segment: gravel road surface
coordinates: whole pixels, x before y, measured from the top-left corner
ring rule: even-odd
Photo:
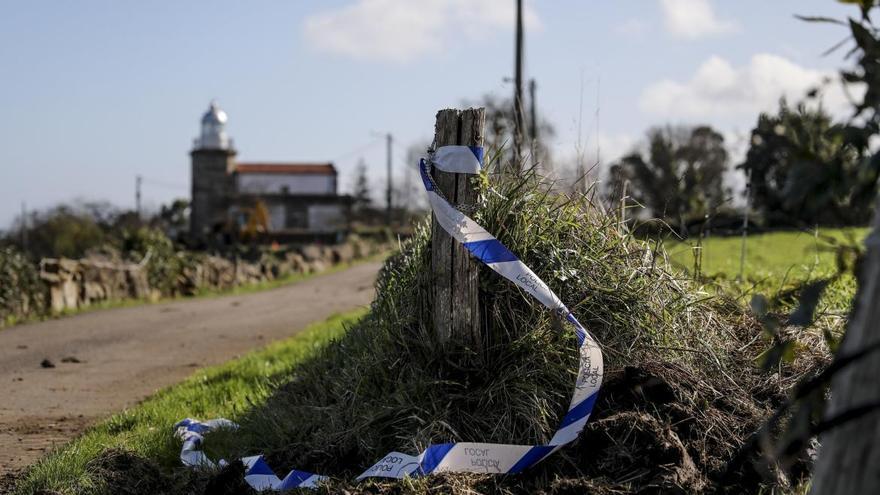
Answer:
[[[200,367],[221,363],[275,340],[291,336],[313,322],[370,304],[374,295],[373,283],[381,263],[373,262],[357,265],[344,271],[318,276],[287,286],[249,294],[202,298],[116,309],[103,310],[0,330],[0,475],[20,469],[36,461],[55,444],[69,440],[89,425],[121,409],[135,404],[161,388],[182,380]]]

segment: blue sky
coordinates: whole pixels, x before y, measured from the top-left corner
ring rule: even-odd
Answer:
[[[229,130],[244,161],[335,161],[342,175],[340,184],[347,189],[357,159],[366,158],[377,189],[384,179],[384,144],[373,133],[390,131],[396,136],[395,165],[402,168],[406,146],[430,138],[435,110],[490,94],[508,96],[513,62],[513,0],[417,0],[129,2],[81,1],[0,2],[0,229],[9,226],[24,200],[33,209],[77,198],[102,199],[133,208],[135,175],[145,176],[144,201],[148,208],[189,193],[189,152],[201,115],[213,97],[229,113]],[[847,35],[842,27],[804,23],[793,18],[795,13],[844,17],[856,11],[833,0],[641,0],[635,3],[588,0],[527,0],[526,76],[537,78],[539,110],[558,130],[551,145],[557,165],[564,168],[575,155],[581,113],[581,146],[593,157],[598,143],[606,162],[635,145],[648,126],[665,123],[709,123],[740,144],[761,110],[771,110],[781,95],[797,98],[804,90],[845,65],[841,52],[822,58],[821,53]],[[845,96],[834,85],[827,90],[826,104],[833,112],[844,112]]]

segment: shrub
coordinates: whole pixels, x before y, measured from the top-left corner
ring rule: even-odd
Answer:
[[[39,272],[36,266],[24,255],[12,247],[0,247],[0,326],[11,320],[44,313],[45,307],[45,287],[39,276]]]
[[[136,230],[124,232],[122,239],[122,248],[126,255],[137,262],[146,260],[148,280],[151,288],[158,290],[163,295],[167,296],[178,295],[179,289],[183,284],[181,280],[186,270],[195,265],[195,256],[185,251],[178,251],[173,242],[159,229],[148,227],[142,227]]]

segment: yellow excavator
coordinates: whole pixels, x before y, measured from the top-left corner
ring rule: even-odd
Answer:
[[[239,233],[242,239],[248,241],[256,240],[261,235],[265,235],[269,230],[269,213],[267,208],[263,201],[258,200],[253,207],[241,209],[247,216],[247,224],[241,229]]]

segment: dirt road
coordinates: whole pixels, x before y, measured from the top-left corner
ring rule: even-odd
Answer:
[[[60,319],[8,328],[0,331],[0,475],[32,463],[55,444],[70,439],[88,425],[109,414],[136,403],[160,388],[174,383],[193,373],[195,368],[220,363],[271,341],[295,334],[309,323],[369,304],[374,295],[373,283],[380,264],[373,262],[358,265],[345,271],[319,276],[288,286],[250,294],[186,300],[143,306],[98,311]],[[47,358],[55,367],[44,367],[40,364]]]

